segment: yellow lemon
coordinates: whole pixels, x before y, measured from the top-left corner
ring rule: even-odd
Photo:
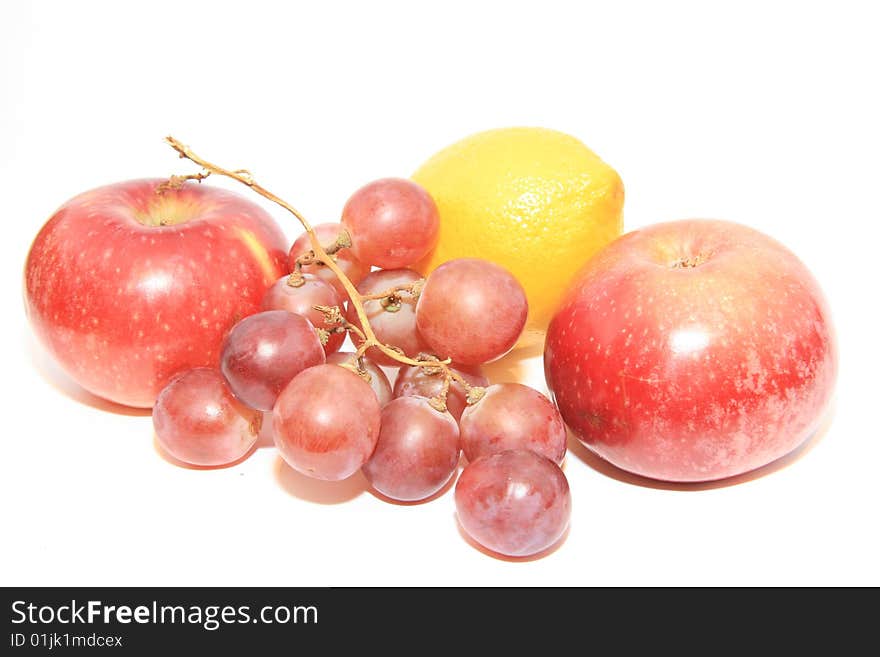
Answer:
[[[427,189],[437,203],[440,216],[439,246],[416,268],[426,274],[447,260],[462,257],[478,257],[495,262],[509,270],[523,285],[529,301],[529,319],[520,346],[539,343],[570,279],[596,251],[621,234],[624,193],[620,176],[579,140],[565,133],[541,128],[519,127],[492,130],[472,135],[435,154],[416,171],[412,178]]]

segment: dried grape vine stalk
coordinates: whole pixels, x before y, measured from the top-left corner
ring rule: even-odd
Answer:
[[[443,375],[444,380],[441,392],[429,401],[437,411],[446,411],[446,397],[452,380],[458,383],[465,389],[468,404],[476,403],[486,393],[484,388],[470,385],[464,378],[450,368],[451,358],[442,359],[420,353],[415,359],[393,345],[385,344],[378,340],[371,326],[363,305],[364,300],[393,299],[403,292],[417,299],[423,282],[395,287],[378,294],[361,295],[355,286],[337,264],[333,255],[341,249],[351,246],[350,238],[344,233],[326,249],[322,246],[311,224],[297,209],[283,199],[258,184],[250,172],[244,169],[230,170],[210,162],[194,153],[190,148],[171,135],[164,139],[179,155],[201,167],[201,171],[194,174],[171,176],[168,182],[156,191],[179,187],[190,179],[199,182],[213,174],[227,177],[247,186],[258,194],[278,205],[293,215],[308,234],[312,250],[296,260],[296,269],[290,274],[289,283],[296,285],[300,269],[304,265],[320,262],[331,270],[345,289],[361,325],[361,329],[345,321],[338,307],[315,307],[324,313],[330,323],[339,324],[344,330],[356,332],[363,341],[357,350],[350,368],[362,376],[366,375],[361,358],[369,348],[374,347],[392,359],[404,365],[423,368],[426,373]]]

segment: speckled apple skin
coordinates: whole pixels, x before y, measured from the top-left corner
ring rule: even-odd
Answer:
[[[591,259],[573,281],[547,332],[544,359],[546,380],[566,423],[589,449],[620,468],[654,479],[681,482],[717,480],[760,468],[795,449],[816,431],[830,403],[837,372],[836,346],[828,307],[816,281],[800,260],[780,243],[757,231],[735,223],[712,220],[685,220],[658,224],[624,235]]]
[[[111,401],[134,407],[151,407],[162,388],[176,373],[194,367],[217,366],[222,337],[237,320],[258,311],[266,289],[285,272],[287,240],[275,222],[261,207],[234,193],[203,184],[187,183],[181,189],[157,192],[161,179],[142,179],[113,184],[81,194],[64,204],[43,226],[30,248],[23,277],[26,313],[36,334],[67,374],[88,391]],[[172,222],[167,225],[149,225],[165,216]]]

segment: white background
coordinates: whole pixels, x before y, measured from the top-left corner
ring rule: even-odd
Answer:
[[[0,583],[27,585],[445,585],[880,584],[877,469],[880,458],[877,258],[880,203],[878,68],[880,49],[870,3],[558,3],[387,3],[155,2],[5,2],[0,5],[0,210],[2,218],[2,455],[0,459]],[[570,534],[558,550],[541,560],[516,563],[494,559],[470,546],[457,532],[452,493],[424,506],[390,506],[368,493],[361,477],[339,484],[312,483],[284,468],[271,447],[231,470],[199,471],[176,467],[156,454],[149,416],[109,406],[79,390],[61,374],[30,336],[21,303],[21,272],[29,243],[54,209],[77,192],[117,180],[190,171],[160,140],[171,132],[207,157],[233,168],[245,167],[316,221],[335,220],[351,190],[381,175],[408,175],[432,152],[472,132],[508,125],[540,125],[574,133],[621,173],[626,186],[625,222],[628,229],[661,220],[698,216],[727,218],[755,226],[788,244],[815,273],[830,300],[840,338],[841,370],[833,415],[824,430],[796,454],[752,476],[707,486],[664,486],[629,477],[574,449],[566,459],[574,506]],[[489,369],[495,381],[518,378],[545,390],[539,359],[506,361]],[[272,209],[292,240],[299,232],[291,219]]]

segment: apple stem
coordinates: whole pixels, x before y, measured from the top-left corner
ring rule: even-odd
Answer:
[[[705,262],[710,257],[706,254],[701,252],[693,256],[688,256],[680,258],[671,264],[672,269],[685,268],[694,268],[699,266]]]
[[[341,249],[351,247],[351,238],[344,230],[334,243],[325,249],[321,244],[311,224],[294,206],[257,183],[253,175],[245,169],[229,170],[208,161],[194,153],[190,148],[172,136],[166,136],[165,141],[179,154],[180,158],[189,160],[202,168],[201,172],[184,176],[172,176],[166,184],[172,188],[178,188],[190,179],[200,181],[212,174],[220,175],[237,181],[249,187],[258,194],[285,209],[297,219],[309,236],[312,248],[305,260],[311,259],[309,263],[297,261],[297,271],[302,264],[321,262],[332,271],[348,294],[362,327],[357,333],[363,340],[357,351],[357,358],[362,357],[369,347],[374,347],[397,362],[415,367],[440,369],[444,376],[444,387],[441,391],[443,411],[445,408],[445,396],[452,379],[460,379],[450,368],[451,359],[420,360],[409,357],[399,348],[379,342],[369,321],[363,304],[365,300],[372,299],[377,295],[361,295],[332,256]],[[417,281],[413,284],[392,291],[392,295],[406,290],[413,298],[417,298],[424,281]],[[357,328],[340,317],[339,323],[351,330]],[[477,390],[464,382],[465,390]],[[385,291],[380,298],[391,296]],[[472,403],[470,392],[467,403]]]

